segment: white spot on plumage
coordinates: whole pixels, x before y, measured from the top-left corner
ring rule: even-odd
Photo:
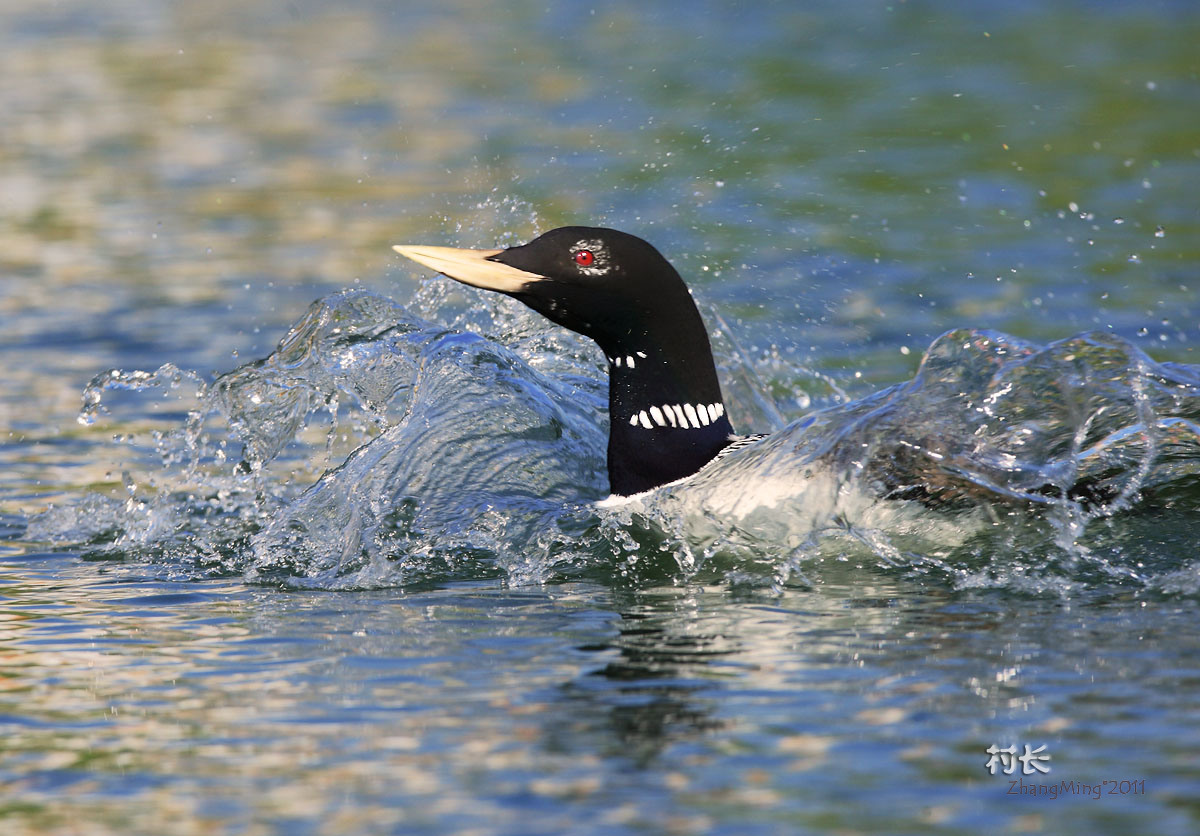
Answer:
[[[625,361],[628,367],[632,369],[636,367],[636,362],[633,356],[626,356]]]
[[[705,409],[711,422],[715,422],[719,416],[718,409],[717,411],[718,404],[708,404]]]
[[[700,424],[707,426],[710,422],[707,410],[704,405],[697,405],[696,410]]]
[[[638,415],[634,415],[630,417],[630,422],[629,422],[631,426],[636,426],[638,422]]]
[[[684,405],[684,411],[691,425],[695,428],[699,428],[701,425],[693,404],[688,403]]]
[[[643,428],[650,429],[651,427],[651,423],[649,418],[645,410],[641,410],[638,415],[638,419]]]
[[[662,410],[672,427],[677,427],[678,423],[675,414],[670,405],[663,404]]]
[[[670,407],[678,421],[679,427],[688,428],[688,422],[683,410],[680,405],[676,404]]]
[[[656,406],[651,406],[649,410],[652,419],[657,426],[665,426],[666,421],[661,410]]]
[[[636,353],[638,357],[643,358],[643,359],[647,358],[647,354],[641,351],[638,351],[634,353]]]
[[[615,357],[617,358],[612,358],[612,362],[616,367],[620,367],[622,362],[622,357]]]

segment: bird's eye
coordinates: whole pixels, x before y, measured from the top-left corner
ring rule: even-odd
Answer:
[[[591,266],[595,262],[595,257],[592,251],[584,249],[575,252],[573,256],[574,261],[579,265],[585,267]]]

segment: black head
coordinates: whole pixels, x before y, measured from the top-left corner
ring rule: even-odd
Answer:
[[[555,229],[524,245],[497,251],[462,250],[436,247],[396,247],[397,251],[464,283],[513,296],[554,322],[595,340],[611,358],[645,346],[636,344],[650,332],[671,326],[680,318],[680,310],[695,310],[689,294],[677,271],[651,244],[631,234],[604,228],[574,226]]]
[[[636,236],[610,229],[572,226],[553,230],[520,247],[485,251],[435,247],[396,246],[398,252],[461,282],[510,295],[559,324],[593,339],[605,353],[610,363],[610,410],[609,475],[614,494],[630,495],[694,473],[729,443],[732,430],[724,409],[706,328],[680,275],[654,247]]]

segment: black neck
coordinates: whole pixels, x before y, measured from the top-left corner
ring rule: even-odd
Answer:
[[[553,275],[507,292],[556,323],[593,339],[610,360],[610,429],[608,465],[612,494],[625,497],[694,474],[728,444],[733,431],[725,411],[706,328],[687,287],[673,267],[648,243],[614,231],[568,227],[536,240],[563,236],[583,246],[600,266],[588,267],[593,273],[576,274],[574,260],[566,266],[546,257],[536,242],[506,251],[496,259],[537,276]]]
[[[701,328],[690,343],[658,343],[610,355],[610,427],[608,466],[612,494],[629,496],[687,476],[700,469],[728,444],[733,431],[725,410],[707,336]]]

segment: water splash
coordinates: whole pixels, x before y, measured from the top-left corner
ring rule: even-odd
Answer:
[[[848,534],[885,564],[940,571],[962,585],[992,584],[1064,592],[1081,577],[1152,586],[1154,573],[1122,558],[1127,539],[1151,513],[1172,512],[1185,527],[1200,507],[1200,371],[1192,367],[1156,363],[1126,341],[1106,333],[1085,334],[1043,347],[991,332],[960,330],[943,335],[930,346],[913,380],[858,401],[818,412],[702,471],[686,490],[652,500],[676,515],[711,520],[712,539],[727,543],[757,538],[793,549],[789,564],[796,566],[796,550],[813,552],[813,533]]]
[[[113,393],[156,393],[191,398],[184,420],[151,433],[159,469],[124,476],[124,491],[59,507],[31,521],[28,537],[83,546],[99,557],[146,560],[179,572],[236,573],[256,582],[320,588],[410,586],[459,578],[499,578],[512,583],[537,583],[561,577],[595,577],[606,582],[716,582],[764,587],[820,583],[822,564],[856,561],[963,587],[1000,587],[1063,595],[1095,585],[1194,593],[1200,585],[1189,545],[1159,540],[1148,546],[1147,531],[1187,531],[1200,507],[1200,373],[1193,367],[1155,363],[1132,345],[1109,334],[1092,333],[1042,347],[992,332],[961,330],[942,335],[929,348],[914,379],[866,398],[842,403],[834,387],[817,394],[831,405],[719,460],[685,483],[604,508],[606,365],[592,346],[505,299],[448,295],[445,283],[433,283],[413,302],[428,318],[364,290],[319,299],[270,354],[208,382],[168,364],[153,372],[107,371],[85,390],[81,422],[97,423]],[[723,322],[714,340],[720,366],[734,379],[729,406],[762,427],[783,424],[785,415]],[[819,387],[823,383],[797,366],[791,378]]]

